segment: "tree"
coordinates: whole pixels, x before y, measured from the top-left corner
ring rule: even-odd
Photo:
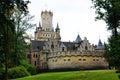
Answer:
[[[5,73],[6,75],[5,80],[9,79],[8,78],[8,54],[10,53],[12,46],[11,41],[13,41],[14,34],[15,30],[14,20],[12,19],[11,18],[12,15],[14,11],[15,5],[17,9],[25,14],[28,12],[27,5],[29,2],[30,1],[16,0],[0,0],[0,36],[3,36],[3,44],[2,49],[3,47],[3,52],[5,60]]]
[[[112,34],[108,39],[108,44],[106,46],[107,57],[111,67],[112,66],[113,66],[118,69],[119,66],[120,68],[120,52],[119,54],[120,50],[120,44],[119,46],[120,42],[120,36],[119,32],[120,26],[119,28],[120,24],[120,0],[92,0],[92,2],[94,6],[93,7],[97,10],[95,11],[97,15],[96,19],[100,19],[101,21],[101,19],[105,21],[108,27],[108,30],[110,30]]]
[[[26,33],[28,29],[30,29],[34,27],[35,25],[36,24],[32,24],[32,19],[33,21],[34,16],[31,16],[29,13],[25,15],[17,9],[15,9],[12,17],[14,19],[15,25],[15,31],[13,45],[14,43],[14,52],[9,56],[13,58],[11,58],[11,62],[13,65],[11,66],[16,66],[20,65],[21,60],[26,59],[26,49],[29,48],[26,42],[25,41],[26,39],[30,39],[29,35],[26,34],[28,33]],[[12,63],[13,62],[15,63]]]
[[[101,19],[105,21],[108,27],[108,30],[111,30],[113,35],[116,37],[117,35],[118,37],[118,30],[120,23],[120,9],[119,11],[120,7],[120,0],[92,0],[94,7],[96,10],[97,11],[95,11],[97,15],[96,19]]]

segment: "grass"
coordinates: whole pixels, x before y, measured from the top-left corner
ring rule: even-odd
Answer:
[[[16,80],[119,80],[118,75],[119,74],[116,74],[114,70],[88,70],[86,71],[77,71],[63,72],[57,72],[43,73],[37,75],[25,77],[23,78],[13,79]]]

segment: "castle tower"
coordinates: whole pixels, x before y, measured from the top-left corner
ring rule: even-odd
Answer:
[[[56,40],[59,41],[61,40],[60,31],[60,29],[58,24],[57,22],[57,26],[55,30],[56,32]]]
[[[53,13],[50,11],[42,11],[41,14],[41,20],[42,26],[39,21],[39,27],[36,28],[35,35],[35,40],[44,41],[48,41],[48,39],[52,38],[53,35],[54,37],[54,31],[52,23]]]
[[[41,12],[41,16],[42,24],[42,30],[45,31],[53,31],[52,23],[53,13],[49,11],[43,11],[45,12]]]

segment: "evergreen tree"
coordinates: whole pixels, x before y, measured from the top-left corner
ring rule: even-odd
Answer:
[[[3,52],[1,53],[5,56],[4,57],[5,62],[4,60],[5,64],[5,73],[6,75],[5,80],[8,80],[8,56],[10,53],[12,49],[13,45],[10,43],[12,42],[14,38],[12,37],[14,37],[15,29],[15,24],[13,19],[11,19],[11,17],[14,11],[15,6],[17,9],[25,14],[28,12],[27,5],[29,2],[30,1],[18,0],[0,0],[0,36],[2,36],[3,40],[4,41],[2,41],[0,40],[2,42],[3,42],[2,50]]]
[[[105,21],[108,27],[108,30],[110,30],[112,34],[109,38],[108,40],[108,44],[106,46],[107,57],[111,67],[112,66],[113,66],[118,69],[119,66],[120,68],[120,52],[119,54],[120,50],[120,36],[119,32],[120,26],[119,28],[120,24],[120,0],[92,0],[94,6],[93,7],[97,10],[95,11],[97,15],[96,19],[101,19]]]

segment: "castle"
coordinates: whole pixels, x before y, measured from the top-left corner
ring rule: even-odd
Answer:
[[[104,69],[108,68],[108,64],[109,65],[104,56],[105,52],[104,50],[104,46],[101,41],[101,40],[98,41],[98,45],[96,46],[90,44],[86,37],[82,40],[79,34],[75,40],[76,41],[70,42],[71,41],[67,42],[61,41],[60,30],[58,23],[55,30],[54,29],[52,25],[52,21],[53,13],[50,11],[43,11],[41,12],[41,16],[42,26],[39,22],[39,26],[36,28],[35,35],[35,39],[33,40],[31,40],[31,48],[30,52],[27,53],[27,61],[38,69],[42,70],[46,69],[50,70],[54,70],[59,69],[59,70],[66,69],[79,69],[77,70],[84,69]]]

